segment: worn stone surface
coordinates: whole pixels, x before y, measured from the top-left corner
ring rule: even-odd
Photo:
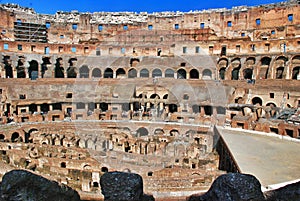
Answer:
[[[299,201],[300,199],[300,182],[295,182],[297,183],[290,184],[275,190],[271,191],[265,193],[267,201]]]
[[[80,201],[79,194],[74,190],[69,187],[62,184],[58,184],[57,182],[51,181],[45,178],[24,170],[13,170],[4,175],[1,185],[1,197],[0,201],[2,199],[6,201]]]
[[[105,201],[147,201],[154,200],[153,196],[144,195],[143,190],[143,181],[141,176],[137,174],[124,172],[108,172],[103,175],[100,180],[101,188],[103,196],[104,194]]]
[[[213,183],[211,187],[207,193],[201,196],[190,196],[189,201],[227,201],[260,201],[264,200],[264,196],[261,190],[261,185],[259,181],[255,177],[251,175],[236,173],[231,173],[219,176]]]

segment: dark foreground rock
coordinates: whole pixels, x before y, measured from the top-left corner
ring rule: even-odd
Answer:
[[[263,194],[261,190],[261,185],[259,181],[255,177],[251,175],[235,173],[231,173],[219,176],[213,183],[211,187],[208,192],[201,196],[192,196],[187,200],[192,201],[264,201],[265,199]]]
[[[4,175],[2,180],[1,187],[1,199],[7,201],[80,201],[80,196],[76,191],[69,187],[58,183],[24,170],[12,170]]]
[[[124,172],[106,172],[100,179],[100,181],[102,193],[104,195],[105,201],[154,201],[154,200],[153,196],[149,195],[145,195],[143,192],[143,181],[141,176],[137,174]]]
[[[300,182],[298,182],[296,183],[290,184],[278,189],[271,191],[269,191],[265,193],[267,201],[300,201]]]

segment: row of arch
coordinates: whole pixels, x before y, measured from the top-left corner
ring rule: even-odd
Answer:
[[[209,69],[205,69],[201,72],[197,69],[193,69],[189,70],[189,71],[183,68],[181,68],[176,71],[170,68],[169,68],[164,71],[160,70],[162,69],[157,68],[150,70],[146,68],[144,68],[138,71],[138,70],[134,68],[130,68],[126,73],[125,69],[121,68],[114,70],[111,68],[107,68],[103,71],[100,70],[102,69],[96,68],[92,69],[91,72],[88,66],[85,65],[79,68],[79,76],[76,77],[85,78],[116,78],[120,77],[135,78],[139,77],[142,78],[146,78],[153,77],[151,78],[162,77],[170,78],[185,79],[212,79],[212,75],[213,75],[212,71]]]
[[[261,58],[258,63],[255,57],[248,57],[245,61],[242,68],[242,63],[241,58],[234,58],[229,62],[229,58],[220,58],[218,62],[218,73],[219,79],[224,80],[254,79],[289,79],[300,80],[300,56],[295,56],[290,60],[285,56],[280,56],[272,60],[271,57],[266,56]]]

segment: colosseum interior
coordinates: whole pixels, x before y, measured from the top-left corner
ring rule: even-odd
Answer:
[[[237,171],[233,163],[221,164],[220,154],[217,150],[218,143],[214,128],[227,127],[271,133],[296,139],[300,137],[300,1],[290,0],[285,2],[250,7],[242,6],[225,9],[216,9],[188,12],[161,12],[157,13],[111,12],[80,13],[76,11],[68,12],[60,11],[53,15],[40,14],[31,9],[12,4],[1,4],[0,9],[0,52],[1,56],[0,73],[0,118],[1,176],[8,169],[27,169],[76,189],[84,200],[102,200],[99,179],[107,171],[126,171],[138,173],[143,177],[145,192],[152,194],[157,198],[176,197],[183,197],[195,192],[206,191],[216,177],[229,171]]]

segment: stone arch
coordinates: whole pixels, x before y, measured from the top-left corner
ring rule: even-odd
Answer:
[[[35,60],[31,60],[29,63],[28,74],[29,72],[29,78],[32,80],[34,80],[38,78],[39,67],[39,63]]]
[[[240,67],[237,67],[233,69],[231,75],[231,80],[239,80]]]
[[[245,68],[243,71],[243,75],[244,79],[252,79],[253,73],[253,69],[251,68]]]
[[[77,76],[77,68],[76,66],[77,62],[77,58],[70,58],[68,62],[69,64],[69,66],[67,70],[67,77],[70,78],[76,78]]]
[[[0,142],[4,142],[6,138],[7,137],[3,134],[0,134]]]
[[[174,70],[172,69],[166,69],[165,73],[165,77],[168,78],[174,78]]]
[[[124,77],[126,74],[125,70],[122,68],[118,68],[116,72],[117,79],[119,77]]]
[[[157,94],[152,94],[150,97],[150,99],[156,99],[154,98],[160,99],[160,96]]]
[[[195,114],[200,113],[201,109],[202,108],[198,105],[192,105],[192,107],[193,113],[197,113]]]
[[[144,69],[146,68],[140,70],[140,77],[147,78],[145,77],[149,77],[149,73],[148,69]]]
[[[11,142],[23,142],[23,140],[19,133],[18,132],[14,132],[13,134],[12,132],[11,138]]]
[[[271,60],[273,60],[269,57],[263,57],[260,61],[261,65],[260,67],[259,78],[263,79],[267,79],[269,77],[270,69]]]
[[[136,67],[140,62],[141,61],[137,58],[131,58],[130,61],[130,66],[132,67]]]
[[[297,66],[293,68],[292,71],[292,79],[295,80],[300,80],[300,66]]]
[[[137,76],[137,70],[135,68],[131,68],[130,70],[129,68],[128,74],[128,78],[136,78]]]
[[[63,78],[65,77],[64,73],[63,60],[61,57],[56,59],[55,67],[54,71],[55,71],[54,75],[55,73],[55,78]]]
[[[26,78],[26,72],[25,61],[25,57],[23,56],[19,56],[19,59],[18,60],[16,70],[17,68],[17,78]]]
[[[147,136],[149,133],[147,129],[143,127],[142,127],[138,129],[137,130],[136,132],[138,136]]]
[[[169,133],[170,135],[171,136],[179,136],[180,134],[178,130],[176,129],[172,129],[172,131],[171,129]]]
[[[226,70],[226,68],[224,67],[222,68],[220,68],[219,73],[219,79],[224,80],[225,80]]]
[[[164,135],[164,130],[161,128],[157,128],[154,130],[154,134],[157,135]]]
[[[113,70],[110,68],[106,68],[104,72],[104,78],[113,78]]]
[[[227,58],[220,58],[218,62],[218,67],[221,68],[227,68],[229,63],[229,62]]]
[[[251,99],[253,100],[251,101],[253,105],[255,105],[262,106],[263,104],[263,102],[261,98],[259,97],[255,97]]]
[[[199,79],[199,71],[196,69],[191,69],[190,72],[190,79]]]
[[[275,78],[278,79],[283,79],[284,77],[284,73],[285,67],[281,66],[276,68],[276,73]]]
[[[108,172],[108,168],[106,167],[101,167],[101,172]]]
[[[209,69],[204,69],[202,73],[202,79],[207,80],[213,79],[212,78],[212,71]]]
[[[152,71],[152,76],[153,78],[158,77],[162,77],[162,71],[159,69],[157,68]]]
[[[92,77],[96,78],[100,78],[101,76],[101,70],[98,68],[94,68],[92,71]]]
[[[186,70],[181,68],[182,69],[178,69],[177,72],[177,79],[186,79]]]
[[[239,104],[243,104],[244,103],[244,99],[241,97],[236,97],[235,99],[235,103]]]
[[[250,66],[255,65],[256,61],[255,57],[248,57],[245,62],[246,66]]]

